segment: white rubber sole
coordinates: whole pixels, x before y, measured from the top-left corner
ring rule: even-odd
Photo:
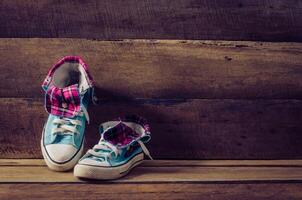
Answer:
[[[68,171],[72,169],[77,163],[81,157],[83,152],[84,140],[81,147],[81,148],[73,158],[69,161],[65,163],[61,164],[53,162],[48,155],[44,146],[43,140],[44,134],[44,128],[42,132],[41,147],[42,153],[45,161],[47,165],[51,170],[56,171]]]
[[[101,180],[111,180],[120,178],[128,174],[133,168],[142,163],[144,158],[144,154],[140,153],[134,157],[126,163],[120,166],[114,167],[104,167],[85,165],[81,164],[77,164],[74,169],[74,176],[78,177],[79,178],[96,179]]]

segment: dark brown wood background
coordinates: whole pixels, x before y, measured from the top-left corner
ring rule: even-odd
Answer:
[[[87,63],[96,81],[100,105],[88,108],[93,122],[87,128],[86,149],[95,144],[99,138],[97,131],[98,124],[126,113],[140,114],[150,120],[153,138],[148,146],[155,158],[174,159],[302,159],[302,43],[302,1],[295,0],[247,1],[215,1],[211,0],[199,1],[188,0],[162,1],[155,0],[143,1],[62,1],[25,1],[9,0],[0,2],[0,133],[0,158],[41,158],[39,142],[43,125],[47,116],[43,107],[43,94],[40,86],[48,70],[57,60],[66,55],[80,55]]]
[[[0,4],[0,37],[65,37],[78,38],[117,39],[125,38],[138,39],[206,39],[233,40],[278,41],[302,41],[302,37],[301,33],[302,29],[302,2],[299,0],[143,0],[113,0],[90,0],[86,1],[76,0],[72,1],[50,0],[40,0],[38,3],[34,0],[2,0]]]

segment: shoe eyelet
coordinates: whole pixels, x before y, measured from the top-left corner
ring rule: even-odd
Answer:
[[[46,80],[47,84],[51,79],[50,77],[47,77]]]

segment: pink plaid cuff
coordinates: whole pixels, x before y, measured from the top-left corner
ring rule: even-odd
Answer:
[[[103,133],[103,138],[108,141],[115,145],[120,145],[123,147],[128,145],[134,141],[138,139],[144,138],[148,137],[147,142],[150,138],[151,133],[150,131],[150,127],[146,120],[146,119],[136,115],[128,115],[126,116],[112,121],[114,122],[118,122],[118,124],[110,128],[111,129],[104,130],[104,127],[101,125],[99,130],[102,135]],[[124,122],[130,122],[139,125],[143,128],[144,132],[141,132],[134,128],[132,128],[124,124]]]
[[[43,82],[42,87],[46,93],[45,98],[45,107],[47,112],[54,115],[62,117],[73,117],[79,113],[81,109],[81,97],[78,84],[73,85],[63,88],[58,88],[51,84],[54,72],[63,64],[66,62],[76,62],[80,64],[83,68],[85,72],[81,75],[86,76],[87,83],[89,88],[93,88],[93,80],[88,70],[87,66],[81,58],[77,56],[67,56],[63,58],[56,64],[51,68]]]
[[[65,56],[57,63],[51,68],[42,84],[42,88],[46,91],[47,91],[50,83],[51,83],[52,77],[56,69],[57,69],[65,62],[77,62],[81,65],[82,65],[87,75],[87,77],[88,83],[90,87],[93,87],[94,83],[93,79],[88,70],[88,67],[84,62],[79,56]]]
[[[77,114],[78,114],[81,108],[81,101],[77,83],[76,84],[62,89],[54,86],[50,86],[46,93],[45,100],[45,105],[47,112],[57,116],[66,117],[73,117]]]

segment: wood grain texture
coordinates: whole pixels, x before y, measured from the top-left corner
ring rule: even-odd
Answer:
[[[162,0],[149,0],[145,1],[135,0],[130,0],[126,1],[120,0],[113,1],[109,0],[100,1],[94,0],[85,1],[85,2],[79,0],[75,1],[43,0],[38,2],[31,0],[26,1],[14,0],[5,0],[1,1],[0,8],[1,17],[0,22],[0,37],[45,37],[49,38],[58,37],[94,38],[105,39],[143,38],[150,39],[206,39],[280,41],[302,41],[302,3],[298,0],[272,0],[268,1],[256,0],[252,1],[246,0],[238,0],[216,1],[208,0],[204,1],[192,0],[176,0],[172,1]]]
[[[86,148],[91,147],[100,139],[96,129],[100,123],[130,113],[134,113],[146,117],[151,125],[152,139],[148,146],[154,158],[181,159],[297,159],[302,158],[302,150],[300,142],[301,138],[302,100],[208,100],[204,99],[184,100],[162,100],[138,99],[131,101],[104,101],[97,105],[89,108],[91,123],[87,128],[86,139]],[[41,131],[47,115],[43,108],[43,99],[0,98],[0,107],[1,116],[0,125],[0,140],[1,144],[0,149],[1,158],[41,158],[40,145]]]
[[[302,198],[301,183],[278,183],[246,184],[179,184],[175,183],[169,184],[154,184],[150,183],[138,184],[68,184],[42,183],[44,184],[18,184],[17,186],[14,184],[0,184],[0,196],[2,200],[35,199],[63,200],[97,199],[103,199],[107,200],[118,199],[131,199],[135,200],[148,199],[152,200],[155,199],[181,200],[185,199],[196,200],[251,200],[265,200],[269,199],[278,200],[299,200]]]
[[[216,98],[255,99],[259,98],[270,99],[289,99],[302,98],[302,43],[272,43],[250,42],[204,41],[189,41],[135,40],[113,41],[100,41],[81,39],[0,39],[0,97],[25,97],[29,98],[42,96],[41,88],[40,86],[51,66],[65,55],[80,55],[86,61],[95,80],[100,98],[118,99],[145,98]]]
[[[177,182],[181,183],[186,182],[194,182],[199,183],[206,182],[253,182],[302,182],[302,168],[292,167],[273,167],[275,168],[267,167],[210,167],[163,167],[157,166],[155,167],[138,167],[125,177],[121,179],[112,181],[108,181],[108,183],[154,183],[173,183]],[[1,183],[33,183],[37,182],[41,183],[48,182],[62,183],[71,182],[92,182],[85,180],[80,180],[73,176],[73,172],[54,172],[50,170],[45,166],[41,167],[32,166],[14,167],[8,167],[4,166],[0,168],[0,179]]]
[[[302,166],[273,166],[269,167],[260,165],[256,166],[243,166],[241,165],[237,166],[235,162],[233,166],[223,165],[219,166],[197,165],[193,166],[188,164],[178,166],[178,161],[169,161],[175,165],[167,166],[161,165],[162,161],[152,161],[153,165],[142,165],[132,170],[130,174],[120,179],[111,181],[106,181],[106,183],[207,183],[211,182],[230,183],[248,183],[255,182],[259,183],[264,182],[302,182]],[[0,166],[0,182],[3,183],[102,183],[102,181],[95,181],[79,179],[73,176],[73,171],[67,172],[56,172],[49,170],[46,166],[36,165],[29,166],[19,165],[21,166],[14,165],[10,166]]]
[[[76,179],[71,172],[60,173],[48,170],[42,160],[22,159],[0,159],[0,200],[21,199],[113,199],[140,199],[144,198],[153,199],[213,199],[218,200],[233,199],[248,200],[252,199],[263,200],[269,199],[280,200],[295,200],[301,199],[302,193],[300,189],[302,185],[301,160],[288,160],[288,164],[281,160],[255,160],[251,161],[229,160],[210,160],[206,161],[202,160],[195,161],[189,160],[185,161],[173,160],[166,161],[162,160],[146,161],[141,165],[133,170],[129,175],[121,179],[113,181],[92,181]],[[213,167],[218,164],[219,166]]]
[[[286,160],[163,160],[145,160],[140,166],[147,167],[154,167],[158,166],[165,167],[184,167],[188,166],[195,167],[209,166],[214,167],[230,167],[234,166],[239,167],[244,167],[248,166],[253,167],[262,167],[260,166],[269,167],[302,167],[302,160],[292,160],[294,159]],[[46,166],[46,165],[43,159],[0,159],[0,166]]]

